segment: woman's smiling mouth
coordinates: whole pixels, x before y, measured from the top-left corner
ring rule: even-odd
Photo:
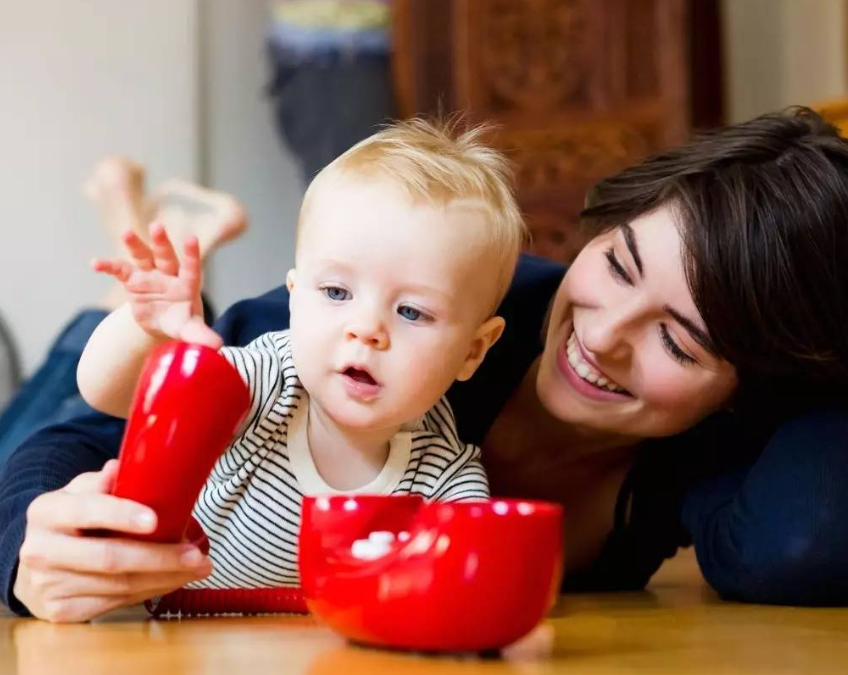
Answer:
[[[619,385],[611,380],[585,358],[575,332],[573,328],[568,339],[557,351],[557,362],[559,369],[566,379],[576,391],[584,396],[595,400],[610,401],[618,401],[631,399],[632,395]]]

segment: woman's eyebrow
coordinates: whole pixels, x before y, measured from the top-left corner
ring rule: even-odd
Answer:
[[[701,329],[696,323],[668,305],[665,305],[663,309],[671,316],[690,334],[693,339],[712,355],[718,358],[719,356],[713,342],[708,333]]]
[[[621,225],[621,227],[626,244],[634,261],[640,276],[640,277],[644,277],[642,260],[639,252],[634,230],[628,222]]]

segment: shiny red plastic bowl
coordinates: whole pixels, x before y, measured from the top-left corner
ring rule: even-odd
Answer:
[[[428,503],[411,496],[304,497],[299,556],[303,592],[309,610],[334,630],[353,641],[376,646],[426,651],[475,652],[495,650],[512,643],[533,629],[547,612],[556,594],[562,569],[562,508],[552,503],[504,499],[464,504]],[[389,544],[386,553],[366,561],[353,554],[356,540],[367,540],[371,532],[409,533]]]
[[[112,494],[144,504],[154,509],[158,517],[157,530],[137,538],[160,542],[179,542],[185,533],[193,506],[215,462],[231,441],[250,404],[249,391],[238,373],[220,353],[208,347],[182,342],[168,342],[155,349],[148,358],[137,385],[119,456],[119,467]]]

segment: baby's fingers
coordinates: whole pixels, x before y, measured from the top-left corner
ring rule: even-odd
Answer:
[[[91,262],[91,267],[95,272],[107,274],[115,278],[119,281],[123,283],[127,282],[133,270],[132,266],[128,261],[118,260],[94,259]]]
[[[139,269],[146,271],[154,270],[154,260],[152,252],[149,247],[145,244],[137,234],[131,231],[126,231],[121,237],[133,261]]]
[[[198,239],[194,236],[188,236],[184,243],[184,258],[179,273],[180,278],[184,280],[192,290],[192,294],[199,294],[202,281],[202,265]]]
[[[156,268],[166,274],[172,276],[176,276],[180,268],[179,262],[172,244],[165,229],[161,223],[155,222],[150,226],[151,245],[153,257]]]

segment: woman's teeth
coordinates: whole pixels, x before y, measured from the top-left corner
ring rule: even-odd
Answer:
[[[576,334],[572,331],[567,343],[567,349],[568,361],[580,378],[602,389],[617,393],[624,393],[625,389],[612,382],[598,372],[588,363],[583,359],[577,344]]]

